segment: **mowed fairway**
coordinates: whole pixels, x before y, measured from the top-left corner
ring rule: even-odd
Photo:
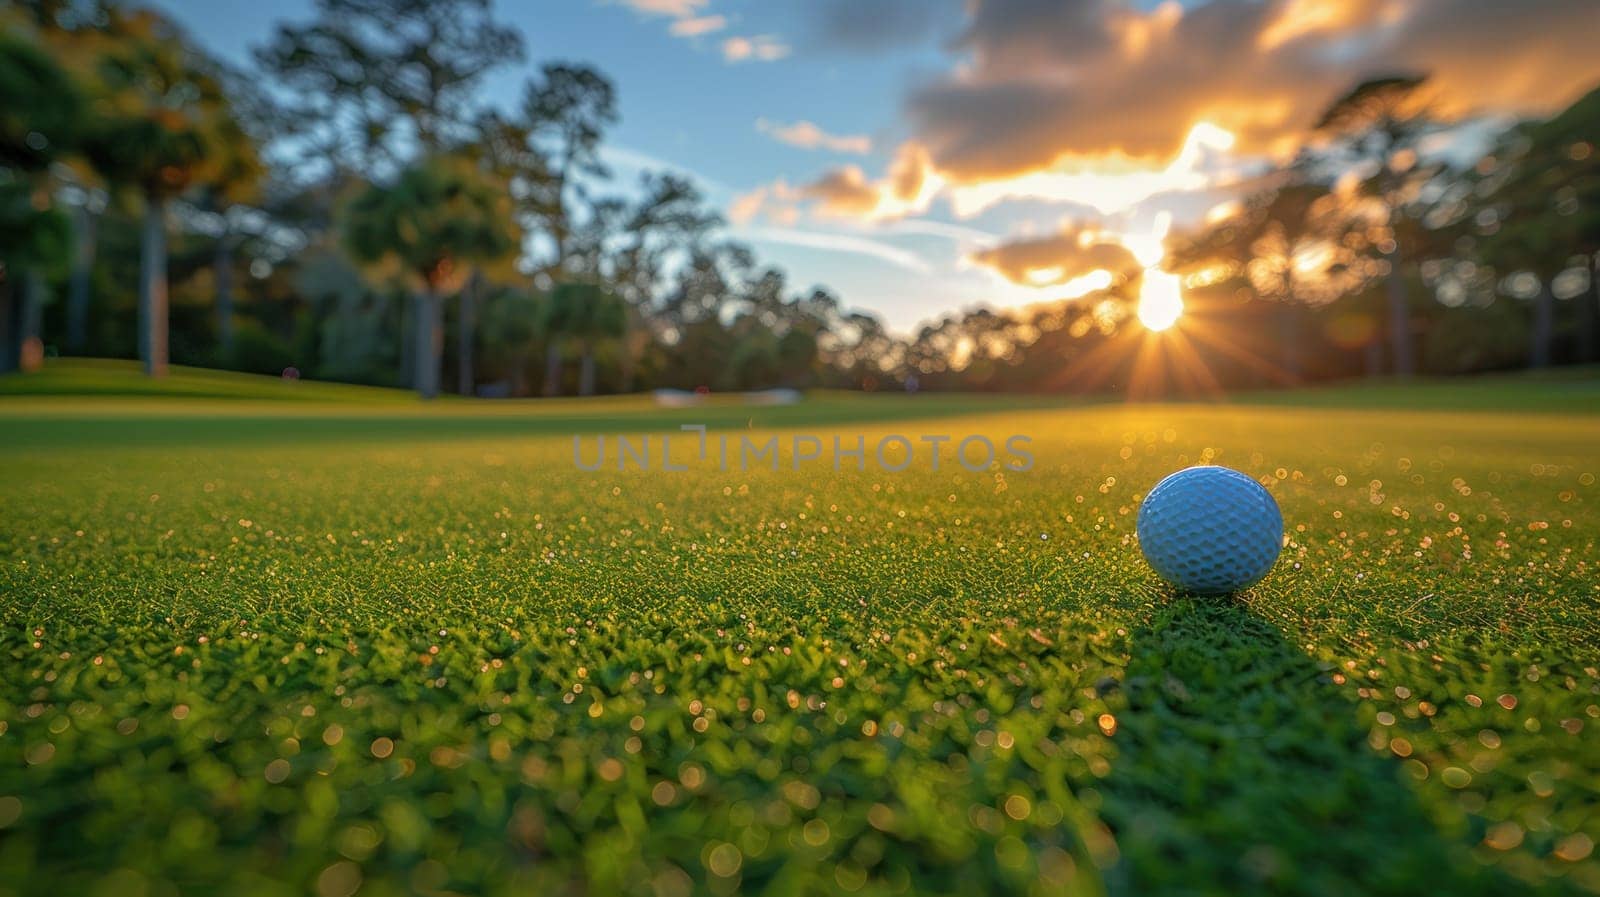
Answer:
[[[1600,387],[1590,378],[1317,392],[1233,405],[1073,405],[1048,400],[823,396],[791,408],[655,410],[641,402],[364,404],[359,393],[275,402],[174,395],[0,398],[0,894],[873,894],[1600,893]],[[1266,483],[1283,509],[1290,541],[1270,578],[1236,600],[1177,599],[1144,566],[1132,533],[1140,495],[1170,470],[1206,461],[1237,467]],[[923,448],[907,471],[833,469],[830,457],[783,470],[579,471],[571,435],[657,435],[697,421],[735,437],[985,435],[1031,437],[1032,471],[933,469]]]

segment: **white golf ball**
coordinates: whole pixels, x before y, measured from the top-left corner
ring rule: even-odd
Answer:
[[[1180,590],[1202,595],[1218,595],[1238,591],[1259,581],[1273,566],[1282,548],[1283,520],[1275,500],[1258,482],[1243,473],[1221,466],[1197,466],[1178,471],[1161,480],[1145,497],[1139,509],[1136,528],[1140,549],[1149,564],[1161,578]]]

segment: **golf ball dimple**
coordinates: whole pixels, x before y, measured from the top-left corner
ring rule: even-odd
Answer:
[[[1161,480],[1145,497],[1139,509],[1136,528],[1140,550],[1149,564],[1161,578],[1180,590],[1203,595],[1218,595],[1241,590],[1262,579],[1273,566],[1282,548],[1283,522],[1278,506],[1266,489],[1244,473],[1220,466],[1197,466],[1178,471]]]

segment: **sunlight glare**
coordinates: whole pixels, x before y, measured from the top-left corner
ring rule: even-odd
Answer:
[[[1184,311],[1179,276],[1155,268],[1144,271],[1137,314],[1142,324],[1151,331],[1164,331],[1176,324]]]

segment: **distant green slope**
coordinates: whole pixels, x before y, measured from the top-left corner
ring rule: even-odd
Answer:
[[[138,363],[119,359],[51,359],[41,372],[0,377],[0,396],[118,396],[285,400],[351,403],[388,403],[415,402],[415,395],[405,390],[334,383],[288,380],[284,378],[173,365],[168,376],[160,379],[142,376]]]

